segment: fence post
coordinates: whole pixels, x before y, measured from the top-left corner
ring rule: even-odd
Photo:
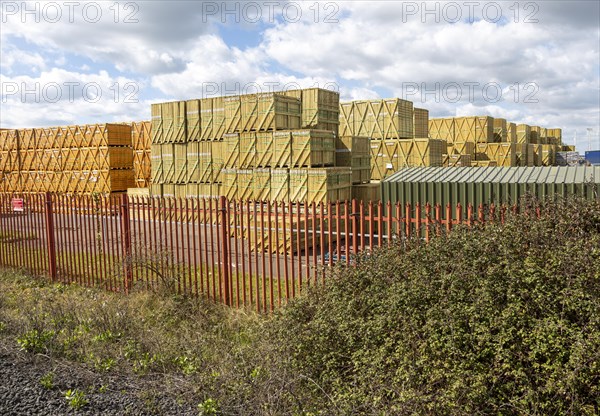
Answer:
[[[48,191],[46,194],[46,207],[45,211],[46,229],[47,244],[48,264],[49,271],[50,277],[53,282],[57,280],[57,273],[56,254],[54,222],[53,214],[52,197]]]
[[[471,227],[473,224],[473,207],[471,203],[470,202],[467,206],[467,223],[468,227]]]
[[[2,220],[1,219],[3,216],[4,212],[5,196],[4,194],[0,194],[0,225],[4,225]],[[4,252],[5,254],[4,248],[0,248],[0,264],[4,265],[8,265],[8,261],[5,257]]]
[[[120,213],[121,221],[121,237],[124,259],[124,287],[125,293],[129,293],[133,279],[132,255],[131,236],[131,231],[129,201],[127,194],[123,194],[121,197]]]
[[[431,206],[429,202],[427,202],[425,206],[426,213],[425,224],[426,227],[425,232],[425,238],[426,242],[430,242],[430,233],[431,215]]]
[[[485,217],[484,208],[482,203],[480,203],[478,207],[478,221],[480,224],[484,224],[485,222]]]
[[[416,235],[419,240],[421,237],[421,221],[422,223],[421,216],[421,207],[420,203],[416,203],[415,214],[415,225]]]
[[[221,284],[222,284],[224,296],[224,301],[227,306],[231,306],[230,291],[229,268],[230,259],[228,247],[229,235],[228,229],[229,223],[228,218],[228,202],[225,196],[220,196],[219,201],[219,212],[221,217],[219,222],[221,225],[220,229],[221,235],[221,245],[220,249],[222,254],[221,274],[222,280]]]
[[[357,201],[353,198],[351,202],[352,220],[352,234],[353,252],[354,256],[358,256],[358,219],[360,214],[357,210]],[[347,258],[349,258],[349,249],[347,253]],[[363,221],[362,217],[360,217],[360,221]]]
[[[407,240],[410,237],[411,233],[411,224],[412,218],[411,205],[407,202],[405,205],[405,231]]]
[[[436,203],[435,208],[435,221],[436,231],[436,235],[439,236],[441,235],[441,207],[439,203]]]

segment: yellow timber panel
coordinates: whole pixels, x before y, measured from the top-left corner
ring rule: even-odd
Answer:
[[[232,133],[224,135],[224,152],[223,156],[224,160],[224,167],[229,168],[235,168],[239,167],[240,153],[240,142],[238,133]]]
[[[517,125],[514,123],[508,123],[507,126],[507,142],[513,143],[517,143]]]
[[[187,170],[186,174],[188,182],[196,183],[201,182],[200,157],[200,142],[191,141],[186,144],[186,160]]]
[[[243,168],[251,168],[255,167],[256,151],[256,132],[242,132],[239,136],[239,158],[238,167]]]
[[[493,124],[494,128],[494,139],[493,141],[497,143],[508,142],[508,124],[506,119],[500,118],[494,118]]]
[[[198,141],[202,138],[201,121],[201,100],[194,99],[186,101],[186,130],[187,134],[186,141]]]
[[[242,200],[254,200],[254,190],[253,181],[254,177],[252,169],[237,169],[237,199]]]
[[[174,183],[175,177],[175,161],[174,148],[172,143],[161,144],[161,149],[163,172],[163,177],[162,183]]]
[[[274,159],[273,156],[273,132],[257,132],[256,135],[255,158],[255,167],[271,167]]]
[[[259,201],[267,201],[271,200],[271,174],[270,169],[266,168],[259,168],[253,170],[253,180],[252,184],[253,188],[253,195],[252,199]]]
[[[218,140],[218,137],[215,137],[214,131],[215,131],[213,112],[213,98],[205,98],[200,100],[200,113],[199,117],[200,121],[200,139],[206,141]]]
[[[225,132],[230,133],[239,132],[241,125],[241,105],[240,96],[229,96],[223,98],[224,105],[225,123]]]
[[[355,123],[354,119],[355,115],[355,102],[348,102],[344,103],[340,103],[339,122],[339,136],[353,136],[358,134],[355,130]]]
[[[271,183],[270,181],[271,188],[271,200],[276,201],[281,201],[286,202],[290,200],[289,185],[290,174],[288,169],[271,169]]]
[[[220,183],[222,180],[221,175],[221,171],[224,167],[225,151],[225,145],[223,141],[214,141],[210,142],[212,155],[211,158],[213,174],[213,181],[216,183]]]
[[[425,109],[413,107],[413,137],[422,138],[429,137],[429,111]]]
[[[187,143],[177,143],[173,145],[174,161],[174,178],[172,182],[179,184],[185,183],[188,181],[187,156]]]
[[[291,131],[274,131],[273,134],[273,153],[272,166],[280,168],[283,168],[292,166],[292,135]]]
[[[217,172],[216,169],[217,165],[216,162],[219,158],[218,152],[219,148],[218,144],[215,147],[215,143],[219,143],[221,142],[200,142],[198,148],[198,177],[197,182],[202,183],[211,183],[215,181]],[[213,162],[213,153],[214,157],[215,162]]]
[[[221,194],[230,200],[236,200],[238,197],[238,192],[237,169],[228,168],[224,168],[221,172],[222,179]]]
[[[307,198],[308,184],[308,169],[289,169],[289,198],[291,202],[306,202]]]
[[[429,137],[445,140],[449,143],[456,141],[455,128],[455,123],[454,118],[440,118],[438,119],[429,119],[428,123],[429,131]]]
[[[257,129],[258,113],[258,94],[249,94],[241,96],[241,108],[240,110],[241,114],[241,118],[239,131],[253,131]]]
[[[519,143],[523,143],[528,144],[532,142],[530,140],[531,136],[531,128],[529,125],[523,124],[518,124],[516,127],[516,142]]]

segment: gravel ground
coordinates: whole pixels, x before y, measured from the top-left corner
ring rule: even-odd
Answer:
[[[18,346],[6,339],[0,339],[0,415],[6,416],[11,415],[198,415],[198,409],[176,393],[177,380],[173,378],[169,379],[162,375],[151,375],[140,377],[115,373],[97,373],[79,364],[63,360],[58,360],[42,355],[37,355],[19,351]],[[65,398],[65,392],[70,389],[77,389],[84,392],[89,403],[78,410],[71,409]],[[54,373],[52,389],[41,386],[40,379],[50,372]]]

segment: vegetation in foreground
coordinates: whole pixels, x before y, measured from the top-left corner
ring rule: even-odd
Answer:
[[[123,296],[75,286],[53,285],[9,271],[0,275],[0,336],[27,351],[82,362],[99,372],[176,375],[174,392],[197,404],[199,414],[345,415],[350,414],[579,414],[600,414],[600,205],[596,202],[570,200],[541,204],[542,219],[534,219],[528,214],[511,215],[506,224],[455,230],[424,245],[412,240],[358,259],[356,268],[334,268],[326,287],[314,290],[271,316],[260,316],[248,311],[235,311],[205,302],[143,292]],[[72,406],[86,405],[86,399],[70,391]],[[39,381],[52,389],[53,379]]]

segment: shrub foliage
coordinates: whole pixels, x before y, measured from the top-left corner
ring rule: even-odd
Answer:
[[[569,200],[542,204],[528,201],[529,213],[541,208],[542,218],[534,221],[529,214],[512,215],[505,224],[456,230],[425,245],[415,241],[405,242],[361,258],[357,268],[337,268],[326,286],[297,301],[283,311],[276,324],[282,356],[290,357],[290,365],[308,380],[302,385],[335,414],[598,414],[600,405],[600,209],[599,203]]]

